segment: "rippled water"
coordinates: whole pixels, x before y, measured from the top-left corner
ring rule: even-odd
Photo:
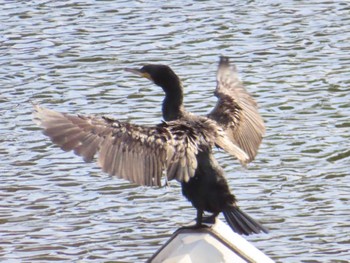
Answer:
[[[350,193],[349,189],[350,141],[350,73],[350,3],[346,1],[184,1],[168,1],[162,4],[158,1],[73,1],[1,1],[0,20],[0,225],[0,258],[2,262],[38,262],[62,261],[73,262],[141,262],[150,257],[175,229],[191,221],[195,216],[195,212],[181,195],[179,186],[175,183],[170,187],[159,189],[137,187],[102,173],[94,164],[84,164],[80,158],[54,147],[31,120],[31,100],[58,111],[103,114],[108,114],[137,123],[156,123],[160,121],[161,90],[145,80],[136,78],[123,71],[123,68],[153,62],[169,64],[182,78],[185,88],[185,104],[190,111],[203,114],[209,112],[214,104],[215,73],[219,54],[229,55],[237,66],[246,86],[256,97],[267,125],[267,133],[257,159],[245,170],[238,163],[222,153],[216,154],[225,169],[232,189],[240,201],[240,206],[270,229],[270,233],[252,236],[246,238],[278,262],[347,262],[350,258]]]

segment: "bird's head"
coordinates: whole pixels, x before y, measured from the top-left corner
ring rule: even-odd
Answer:
[[[129,72],[133,73],[137,75],[148,79],[155,83],[156,85],[161,86],[166,93],[178,88],[181,87],[180,81],[178,77],[170,67],[166,65],[154,64],[148,64],[139,69],[134,69],[128,68],[124,69]]]

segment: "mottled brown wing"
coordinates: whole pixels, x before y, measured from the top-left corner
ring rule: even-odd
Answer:
[[[255,101],[245,89],[239,78],[235,66],[230,67],[229,60],[227,57],[221,57],[217,74],[217,86],[215,94],[218,98],[217,104],[208,117],[215,120],[225,131],[230,139],[245,152],[246,152],[249,157],[249,161],[252,161],[255,157],[265,132],[265,128],[263,120],[258,111],[257,103]],[[219,147],[223,148],[222,146],[218,145]]]
[[[191,135],[191,128],[175,122],[163,123],[153,127],[148,127],[122,122],[106,117],[101,118],[92,116],[70,115],[43,108],[34,104],[35,112],[34,120],[44,129],[44,134],[48,136],[51,140],[65,151],[69,151],[73,150],[75,154],[83,157],[84,161],[89,162],[93,160],[95,155],[97,155],[98,163],[105,172],[111,175],[115,175],[140,185],[157,186],[161,186],[161,177],[166,170],[168,180],[175,179],[179,181],[188,181],[194,174],[197,164],[196,160],[197,148],[196,143]]]

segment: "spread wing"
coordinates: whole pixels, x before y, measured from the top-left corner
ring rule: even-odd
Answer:
[[[93,116],[70,115],[43,108],[34,104],[35,114],[34,120],[44,129],[43,133],[48,136],[51,140],[65,151],[69,151],[73,150],[75,154],[83,157],[84,161],[89,162],[93,160],[95,155],[97,155],[98,164],[103,170],[111,175],[115,175],[140,185],[157,186],[161,186],[161,177],[165,171],[169,180],[187,181],[193,176],[197,166],[196,156],[197,152],[196,135],[190,127],[176,121],[165,123],[152,127],[148,127],[122,122],[106,117],[101,118]]]
[[[255,157],[265,132],[265,128],[263,120],[258,111],[257,103],[255,101],[245,89],[239,78],[236,70],[234,66],[231,69],[228,57],[220,57],[219,67],[217,74],[217,87],[215,91],[215,94],[218,98],[217,104],[208,117],[216,121],[224,130],[233,143],[240,147],[249,157],[249,161],[252,161]],[[219,147],[223,148],[220,144]]]

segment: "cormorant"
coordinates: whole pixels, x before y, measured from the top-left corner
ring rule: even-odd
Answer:
[[[183,195],[188,199],[197,210],[196,227],[202,227],[204,223],[213,223],[220,212],[223,212],[225,219],[233,230],[238,233],[248,235],[253,233],[268,232],[265,228],[241,210],[237,205],[235,197],[230,191],[222,169],[213,155],[212,149],[215,145],[234,156],[244,165],[254,159],[263,136],[265,129],[263,121],[258,112],[257,105],[254,100],[244,88],[238,77],[235,67],[230,67],[228,57],[220,57],[215,94],[218,99],[216,106],[207,116],[198,116],[186,111],[183,105],[183,88],[179,78],[170,67],[163,65],[148,64],[139,69],[125,69],[128,71],[149,79],[162,88],[165,93],[162,109],[164,121],[154,126],[137,125],[106,117],[71,115],[54,111],[35,105],[35,119],[44,130],[44,134],[50,137],[51,141],[66,151],[73,150],[75,154],[82,156],[86,162],[92,161],[97,153],[98,163],[104,172],[130,181],[139,185],[156,186],[161,186],[161,177],[165,171],[166,180],[175,179],[181,183]],[[203,217],[204,211],[212,213],[211,217]]]

